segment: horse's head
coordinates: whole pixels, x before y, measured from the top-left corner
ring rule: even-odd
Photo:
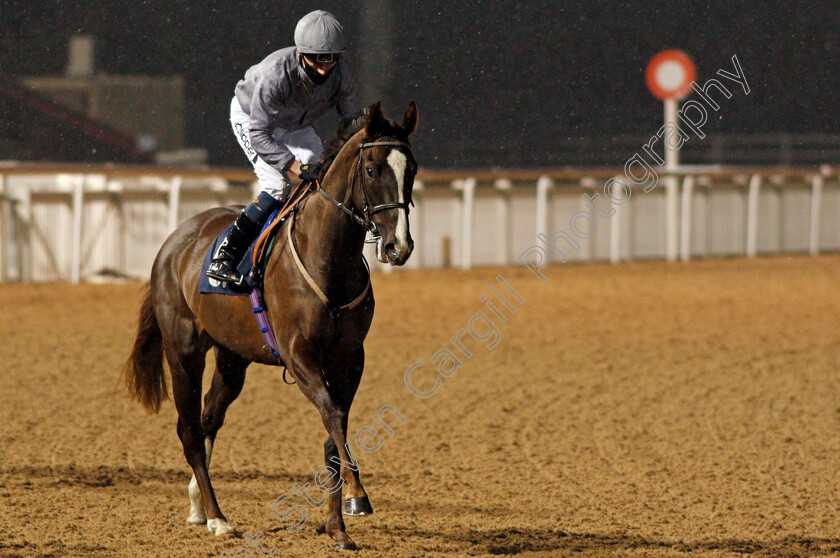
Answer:
[[[412,202],[412,192],[417,166],[407,139],[416,129],[418,117],[417,109],[413,101],[409,105],[400,124],[396,124],[384,117],[379,102],[372,107],[367,119],[359,149],[359,158],[355,180],[360,181],[354,193],[356,207],[363,208],[372,225],[371,229],[377,240],[377,257],[380,262],[395,265],[402,265],[408,260],[414,246],[409,227],[409,206]]]

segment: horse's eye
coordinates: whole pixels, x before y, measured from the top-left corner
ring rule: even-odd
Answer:
[[[367,171],[367,175],[372,178],[374,176],[374,172],[372,168],[371,167],[367,167],[366,170]]]

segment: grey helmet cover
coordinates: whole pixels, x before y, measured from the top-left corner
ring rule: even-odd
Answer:
[[[330,12],[322,10],[316,10],[306,15],[297,23],[294,34],[295,44],[299,52],[303,54],[343,53],[346,49],[343,26]]]

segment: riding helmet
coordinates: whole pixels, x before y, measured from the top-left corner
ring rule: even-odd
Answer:
[[[306,15],[297,23],[294,36],[296,47],[301,54],[342,53],[346,50],[343,27],[337,19],[329,12],[322,10],[316,10]]]

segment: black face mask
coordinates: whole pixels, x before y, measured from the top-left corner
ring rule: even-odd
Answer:
[[[336,68],[334,66],[324,75],[319,74],[314,67],[311,66],[306,63],[301,55],[301,64],[307,76],[312,80],[315,85],[321,85],[326,82],[329,78],[332,72]]]

